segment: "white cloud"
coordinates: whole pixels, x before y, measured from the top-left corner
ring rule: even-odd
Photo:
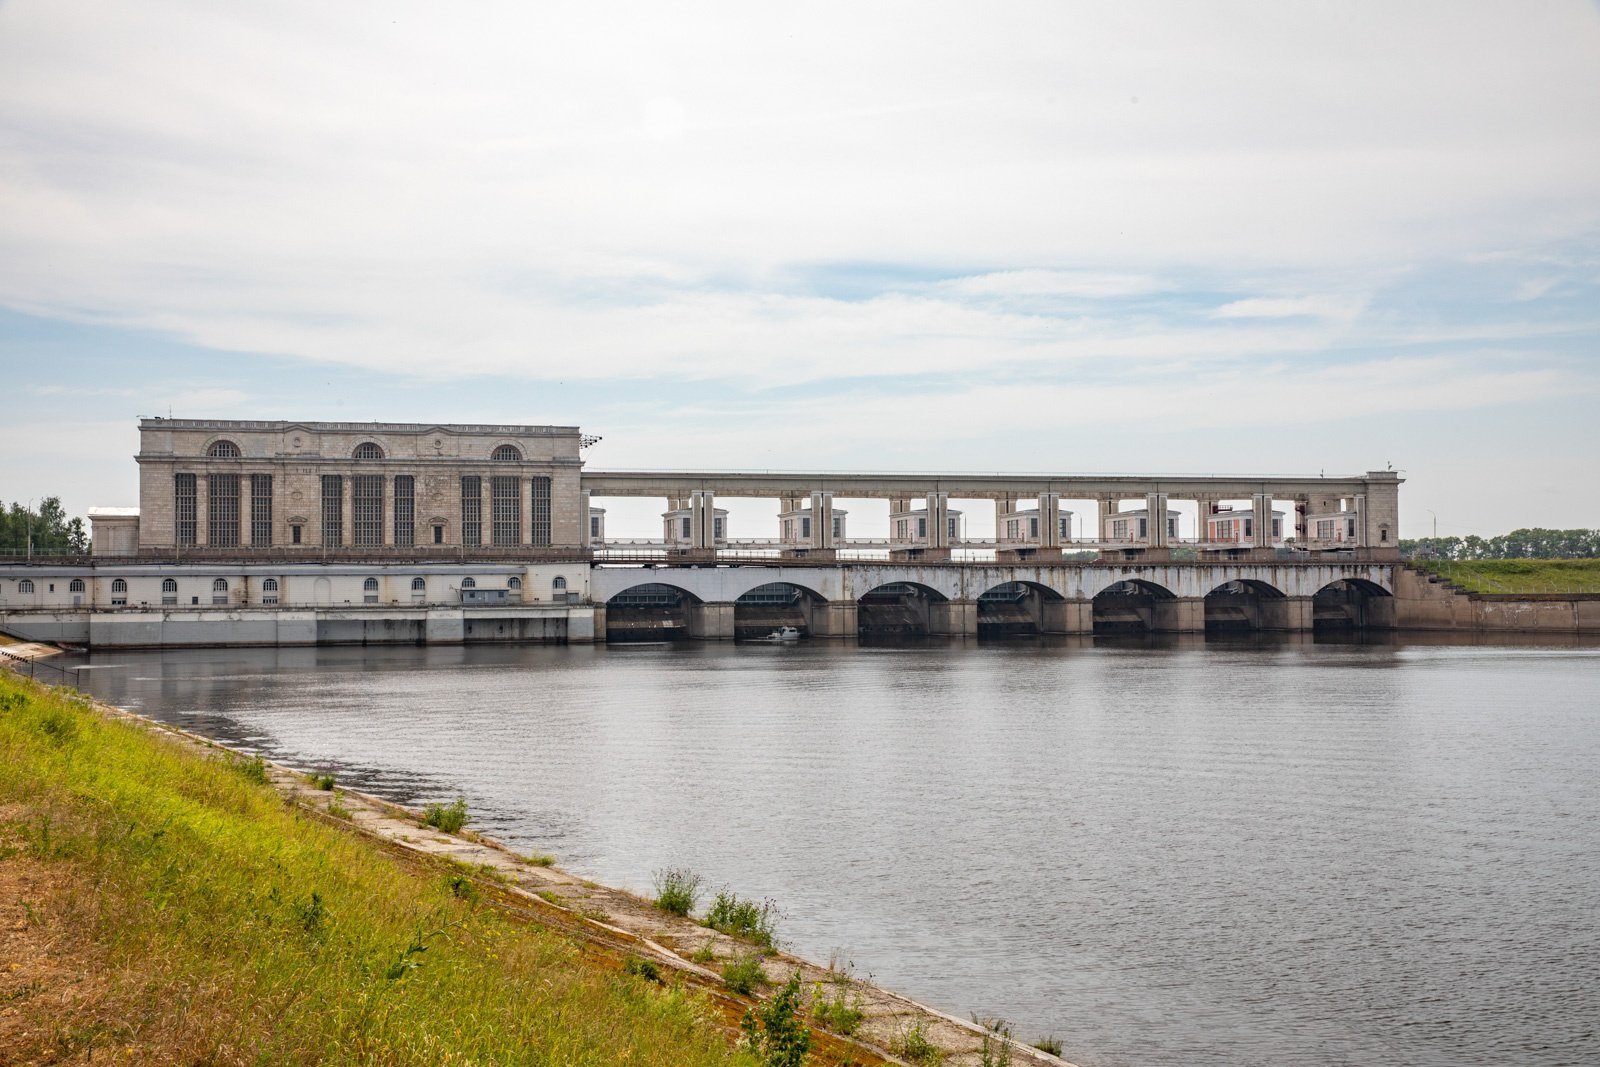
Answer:
[[[1308,296],[1291,298],[1249,298],[1231,302],[1216,309],[1212,314],[1218,318],[1281,318],[1304,317],[1349,320],[1358,315],[1366,303],[1366,299],[1338,296]]]

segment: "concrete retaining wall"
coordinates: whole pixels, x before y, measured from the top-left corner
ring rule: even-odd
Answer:
[[[1396,569],[1395,584],[1396,628],[1407,630],[1543,633],[1600,633],[1600,594],[1532,594],[1525,596],[1467,594],[1425,572],[1404,567]]]

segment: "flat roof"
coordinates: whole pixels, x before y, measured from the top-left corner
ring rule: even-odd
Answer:
[[[578,435],[581,429],[576,426],[506,424],[393,423],[385,422],[328,422],[276,420],[176,419],[156,416],[140,419],[140,429],[241,430],[283,432],[293,429],[323,432],[417,433],[432,432],[461,433],[491,433],[515,435]]]

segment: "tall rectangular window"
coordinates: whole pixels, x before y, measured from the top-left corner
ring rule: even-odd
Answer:
[[[547,477],[532,477],[529,481],[531,514],[529,543],[536,546],[547,546],[551,544],[551,479]]]
[[[322,544],[326,547],[340,546],[343,542],[343,477],[339,475],[323,475],[321,479],[321,510]]]
[[[251,479],[251,544],[257,546],[266,546],[272,543],[272,474],[252,474]]]
[[[521,502],[520,479],[515,476],[493,476],[491,480],[492,544],[499,546],[512,546],[520,544],[521,525],[520,520],[520,506]]]
[[[461,536],[463,545],[480,545],[482,541],[482,515],[481,476],[469,475],[461,477],[461,507],[462,511]]]
[[[174,526],[175,544],[182,546],[192,546],[196,544],[197,526],[197,492],[196,475],[192,473],[180,473],[175,475]]]
[[[210,474],[208,478],[208,545],[214,547],[237,547],[240,542],[240,487],[238,474]]]
[[[394,477],[394,545],[399,546],[412,547],[415,543],[414,506],[414,476],[399,475]]]
[[[382,475],[354,475],[352,491],[353,544],[360,546],[382,545],[383,479]]]

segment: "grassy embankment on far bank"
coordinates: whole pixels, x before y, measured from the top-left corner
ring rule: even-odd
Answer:
[[[1488,594],[1600,593],[1600,559],[1550,559],[1546,560],[1486,560],[1452,561],[1426,560],[1413,561],[1412,565],[1438,575],[1467,591]]]
[[[0,1063],[452,1063],[722,1065],[756,1062],[730,1044],[731,1027],[697,991],[625,973],[619,960],[590,945],[482,905],[473,884],[447,869],[401,859],[290,804],[264,781],[259,764],[202,756],[133,723],[109,719],[75,698],[0,672]]]

